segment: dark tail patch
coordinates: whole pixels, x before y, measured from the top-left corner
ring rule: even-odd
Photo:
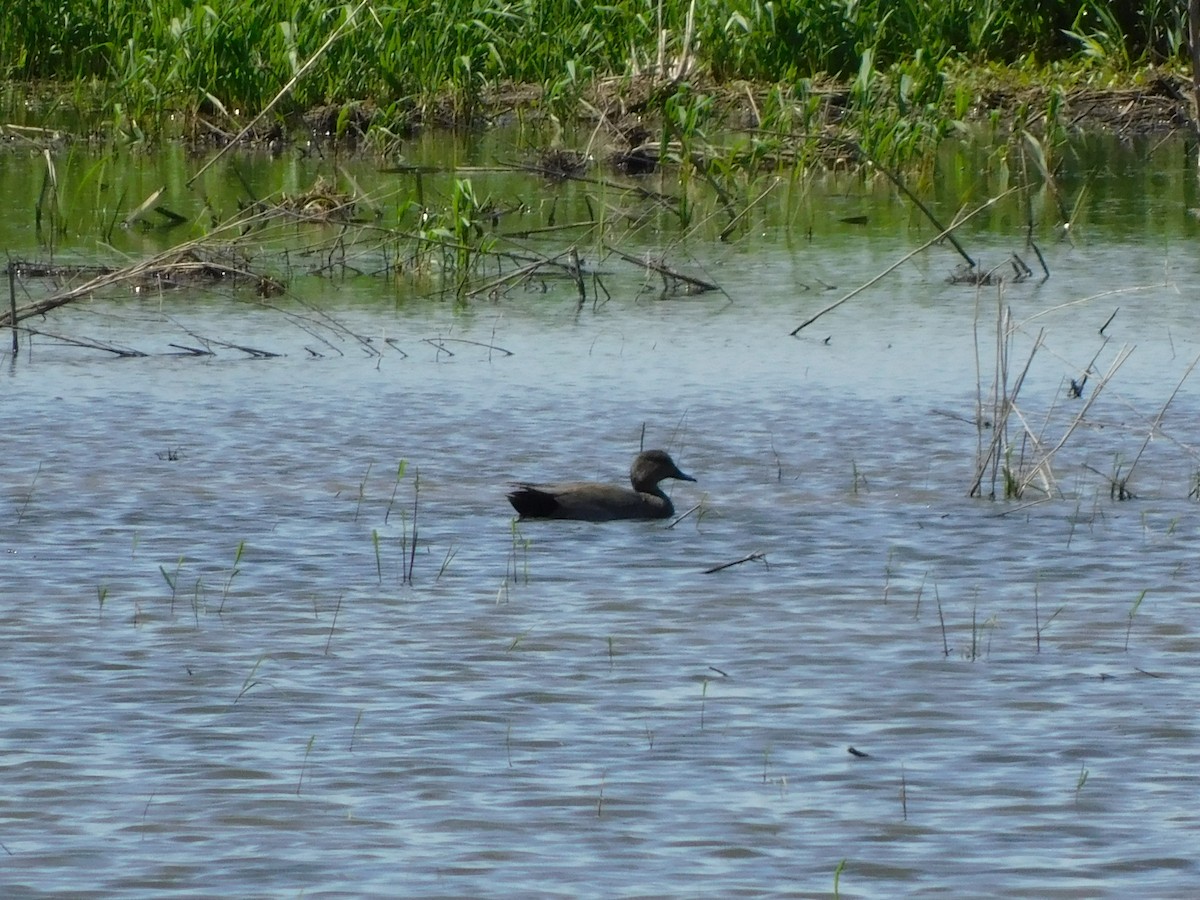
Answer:
[[[550,517],[554,515],[559,505],[554,495],[538,489],[532,486],[523,486],[507,495],[508,500],[521,517],[527,518]]]

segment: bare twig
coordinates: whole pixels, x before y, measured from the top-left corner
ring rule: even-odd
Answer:
[[[714,566],[703,571],[702,574],[711,574],[735,566],[748,562],[760,560],[766,562],[766,556],[764,552],[756,551],[745,556],[737,560]]]

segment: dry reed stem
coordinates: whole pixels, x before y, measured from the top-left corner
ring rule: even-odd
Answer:
[[[996,338],[996,368],[993,381],[992,412],[992,437],[985,454],[982,449],[982,431],[984,424],[982,413],[982,398],[977,398],[977,424],[980,436],[979,460],[975,479],[969,492],[969,496],[980,494],[983,479],[987,469],[991,466],[993,489],[1000,462],[1010,444],[1007,438],[1008,419],[1033,360],[1043,342],[1044,332],[1039,332],[1020,375],[1010,391],[1008,387],[1008,350],[1014,331],[1011,326],[1011,308],[1001,305],[998,310]],[[978,379],[976,384],[981,384],[983,379]],[[977,372],[979,366],[977,354]]]
[[[1104,291],[1048,308],[1029,316],[1018,323],[1014,328],[1022,329],[1031,322],[1042,317],[1058,311],[1091,302],[1091,301],[1111,296],[1135,293],[1162,288],[1165,283],[1155,284],[1121,288]]]
[[[993,422],[993,437],[986,457],[981,462],[969,496],[974,496],[979,492],[985,470],[992,464],[994,474],[996,463],[1004,455],[1004,445],[1011,445],[1004,436],[1009,414],[1015,412],[1021,420],[1024,432],[1034,444],[1039,456],[1028,472],[1019,479],[1016,491],[1019,497],[1039,475],[1044,479],[1048,494],[1053,481],[1051,462],[1081,423],[1106,386],[1133,351],[1132,347],[1124,346],[1099,380],[1065,431],[1054,445],[1046,449],[1041,441],[1028,425],[1015,405],[1015,400],[1033,357],[1032,353],[1013,391],[1005,394],[1003,401],[997,408],[999,414]],[[1035,353],[1043,338],[1040,332],[1033,352]]]
[[[956,221],[950,226],[894,263],[874,277],[815,314],[791,331],[790,335],[794,337],[801,331],[829,312],[839,307],[857,295],[880,281],[889,274],[911,259],[939,242],[968,221],[1018,189],[1013,187],[990,199]]]
[[[1180,391],[1184,383],[1200,361],[1199,355],[1189,366],[1177,384],[1174,390],[1163,405],[1152,423],[1138,452],[1131,463],[1123,481],[1127,483],[1152,438],[1158,430],[1162,420],[1166,413],[1167,409]]]

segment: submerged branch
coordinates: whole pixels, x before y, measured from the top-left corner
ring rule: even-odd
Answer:
[[[81,338],[76,338],[22,326],[20,330],[32,336],[39,336],[49,338],[73,346],[104,351],[123,358],[133,358],[144,357],[148,355],[144,352],[108,343]]]
[[[619,250],[606,243],[603,248],[608,252],[630,263],[657,273],[664,279],[664,283],[669,283],[668,279],[683,283],[691,289],[690,293],[701,293],[720,290],[719,285],[693,276],[689,276],[670,268],[663,263],[655,261],[645,257],[636,257]]]

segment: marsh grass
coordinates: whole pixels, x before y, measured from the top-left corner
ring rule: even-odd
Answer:
[[[234,578],[241,572],[240,566],[245,550],[245,541],[241,540],[236,548],[234,560],[223,585],[221,602],[218,608],[218,615],[222,614],[231,589]]]
[[[159,570],[171,591],[169,611],[173,614],[178,590],[178,581],[181,570],[185,560],[183,556],[180,556],[173,572],[168,572],[164,566],[160,565]]]
[[[1147,594],[1147,590],[1142,590],[1129,609],[1127,616],[1127,624],[1123,651],[1128,652],[1129,642],[1135,616]]]
[[[413,581],[413,571],[415,563],[415,556],[418,539],[418,512],[420,489],[420,479],[419,468],[414,469],[412,517],[412,533],[404,579],[407,584],[412,585]]]
[[[257,686],[260,682],[256,677],[259,670],[263,663],[267,658],[266,653],[257,659],[249,674],[246,676],[238,693],[234,700],[235,705],[242,699],[244,695]]]
[[[43,155],[46,165],[43,181],[35,207],[35,233],[40,244],[53,254],[59,238],[66,232],[66,219],[61,198],[57,168],[54,158],[49,150],[44,150]]]
[[[935,582],[934,589],[935,597],[943,646],[943,655],[948,658],[951,652],[948,642],[945,620],[939,591]]]
[[[435,581],[439,581],[446,572],[457,553],[457,547],[451,545],[447,550],[444,556],[443,562],[439,568]]]
[[[362,505],[366,495],[366,487],[374,461],[368,463],[366,470],[361,480],[360,480],[356,497],[356,503],[354,517],[353,521],[357,522],[360,514]]]
[[[400,485],[403,480],[407,467],[407,460],[401,459],[398,464],[394,484],[385,513],[384,520],[385,525],[388,523],[396,498]]]
[[[199,630],[199,617],[201,609],[204,607],[203,582],[202,578],[198,577],[195,582],[191,602],[195,627]]]
[[[836,117],[878,159],[895,161],[927,152],[971,107],[975,88],[952,84],[997,64],[1028,72],[1073,60],[1077,80],[1132,73],[1141,65],[1187,61],[1180,4],[1160,0],[1119,9],[1099,0],[1080,3],[995,0],[984,13],[966,0],[781,4],[749,0],[647,0],[617,4],[550,3],[531,0],[448,0],[442,3],[329,4],[313,0],[233,0],[216,6],[171,0],[148,7],[124,0],[99,5],[78,0],[28,0],[21,14],[0,19],[0,76],[27,82],[54,80],[68,87],[76,107],[100,110],[113,134],[131,144],[144,143],[179,121],[188,135],[218,134],[226,143],[267,113],[255,131],[267,133],[317,107],[331,107],[319,128],[336,136],[357,136],[366,128],[381,145],[394,145],[415,123],[471,123],[510,105],[509,93],[533,98],[537,114],[558,120],[632,109],[664,123],[663,145],[702,126],[715,93],[734,94],[738,84],[762,86],[751,109],[761,127],[789,121],[815,138],[801,141],[807,154],[818,146],[819,125]],[[683,179],[704,174],[690,165],[685,147]]]
[[[1111,481],[1111,493],[1117,499],[1123,500],[1132,498],[1133,494],[1128,487],[1128,482],[1154,436],[1160,433],[1161,423],[1166,414],[1169,407],[1182,388],[1185,382],[1200,361],[1200,357],[1196,357],[1188,367],[1148,428],[1147,433],[1137,453],[1122,475],[1119,464]]]
[[[1048,617],[1044,623],[1040,620],[1040,609],[1039,605],[1040,595],[1040,583],[1035,581],[1034,590],[1035,635],[1035,652],[1040,654],[1041,646],[1042,634],[1057,617],[1062,613],[1065,608],[1065,604],[1060,606]]]
[[[152,256],[119,267],[77,266],[52,262],[10,262],[14,301],[17,281],[51,283],[55,293],[37,295],[17,308],[0,310],[0,326],[43,319],[49,312],[77,301],[132,291],[150,291],[165,300],[178,288],[256,293],[262,307],[277,309],[319,342],[305,347],[312,356],[343,355],[346,340],[375,358],[391,351],[406,355],[393,337],[381,342],[353,331],[329,313],[290,295],[289,284],[305,276],[326,279],[366,275],[403,282],[398,288],[451,297],[463,304],[480,297],[499,302],[510,292],[550,289],[548,285],[565,281],[575,287],[581,310],[589,297],[597,307],[609,297],[600,269],[586,259],[602,258],[608,270],[616,260],[662,279],[664,297],[720,290],[719,285],[699,275],[684,272],[664,258],[654,260],[621,251],[618,245],[645,225],[615,215],[604,229],[592,219],[587,246],[574,242],[561,251],[539,252],[518,236],[507,236],[498,226],[510,217],[532,215],[520,201],[499,202],[485,194],[468,178],[448,178],[446,193],[428,191],[422,204],[420,182],[404,181],[388,196],[373,197],[327,184],[319,177],[308,191],[262,198],[218,223],[192,223],[208,231]],[[169,352],[211,356],[230,349],[259,359],[277,356],[277,351],[195,333],[181,322],[176,322],[188,340],[171,343]],[[596,181],[584,199],[597,209],[628,202],[642,206],[644,187]],[[120,356],[145,356],[147,351],[78,336],[66,336],[26,324],[21,331]],[[368,466],[359,485],[355,518],[361,515],[372,468]],[[442,354],[454,354],[448,344],[459,339],[423,339]],[[494,344],[458,341],[487,348],[489,355],[512,353]],[[354,211],[385,206],[391,218]],[[120,202],[98,227],[105,228],[122,212]],[[709,195],[707,217],[719,202]]]
[[[1074,791],[1075,803],[1078,805],[1080,795],[1089,778],[1089,771],[1084,763],[1081,763],[1080,770],[1077,777]]]

